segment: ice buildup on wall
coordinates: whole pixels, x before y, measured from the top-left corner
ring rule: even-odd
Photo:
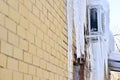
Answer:
[[[74,8],[74,23],[76,34],[76,47],[77,51],[76,49],[77,57],[78,58],[80,58],[83,53],[84,55],[84,25],[86,22],[86,0],[74,0],[73,4]]]

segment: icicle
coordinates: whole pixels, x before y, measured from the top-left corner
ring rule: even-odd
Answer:
[[[83,53],[84,55],[84,28],[86,13],[86,0],[74,0],[74,5],[73,3],[74,9],[74,20],[75,28],[76,32],[75,30],[76,34],[76,40],[77,52],[76,50],[77,54],[77,58],[80,58]]]

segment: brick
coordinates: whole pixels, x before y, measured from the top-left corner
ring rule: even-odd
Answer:
[[[56,70],[57,72],[56,68],[57,69],[56,67],[58,66],[54,65],[52,67],[53,71],[51,72],[57,73]],[[63,69],[64,69],[64,68],[63,67]]]
[[[47,69],[48,71],[52,71],[53,73],[53,65],[51,63],[47,63]]]
[[[35,56],[33,56],[33,64],[39,66],[39,57]]]
[[[45,7],[45,5],[47,2],[47,0],[43,1],[44,0],[40,0],[40,4],[41,2]]]
[[[28,73],[28,65],[26,63],[19,61],[19,71],[21,72]]]
[[[42,44],[42,49],[45,50],[46,50],[46,47],[47,45],[45,41],[43,41]]]
[[[5,22],[5,16],[2,14],[0,14],[0,25],[4,26]]]
[[[33,80],[39,80],[39,77],[33,77]]]
[[[55,74],[55,80],[59,80],[59,78],[57,74]]]
[[[32,55],[26,52],[24,52],[24,60],[25,62],[32,63]]]
[[[49,79],[52,80],[54,80],[54,74],[52,73],[50,73]],[[60,78],[60,80],[61,80],[61,79]]]
[[[29,12],[27,8],[24,6],[22,6],[24,5],[20,3],[19,6],[19,10],[20,14],[26,18],[27,18],[31,17],[29,16]]]
[[[7,69],[0,68],[0,80],[12,80],[12,71],[11,71]]]
[[[23,28],[28,29],[29,23],[27,19],[23,17],[20,17],[20,24]]]
[[[17,26],[17,34],[23,38],[25,39],[26,37],[26,32],[25,28],[21,27],[22,26]]]
[[[67,59],[66,55],[68,54],[62,54],[67,52],[61,48],[59,44],[67,49],[65,44],[62,41],[64,40],[67,44],[67,38],[64,38],[62,34],[61,35],[62,32],[66,34],[67,34],[67,31],[64,31],[63,28],[66,28],[66,23],[62,21],[64,20],[65,22],[65,17],[64,13],[65,9],[65,2],[58,0],[59,1],[51,0],[52,1],[44,0],[0,0],[0,43],[1,41],[0,48],[0,63],[0,67],[4,68],[8,67],[8,63],[9,65],[9,70],[5,68],[5,74],[3,74],[3,70],[0,69],[0,80],[49,80],[67,80]],[[20,61],[16,65],[12,65],[14,61],[18,60]],[[19,72],[14,72],[17,71],[16,66],[17,66],[18,64],[18,66]],[[16,44],[16,42],[17,37],[18,38],[18,42]],[[1,78],[1,73],[2,71],[2,76],[6,76]],[[65,69],[64,74],[62,69]],[[11,70],[9,74],[9,72],[10,68]],[[15,66],[15,70],[14,67],[11,66]],[[9,11],[8,9],[9,6]],[[11,60],[8,59],[13,59]]]
[[[6,14],[4,15],[8,15],[8,5],[4,2],[2,1],[4,0],[0,0],[0,12]]]
[[[41,58],[43,58],[43,50],[39,48],[37,48],[37,56]]]
[[[34,75],[36,75],[36,68],[34,66],[30,65],[29,66],[28,70],[29,74]]]
[[[44,72],[43,70],[43,76],[46,80],[49,79],[49,72],[45,70]]]
[[[30,32],[35,35],[36,35],[37,29],[35,25],[31,24],[29,26],[29,32]]]
[[[19,40],[18,36],[10,32],[8,32],[8,42],[16,46],[18,46]]]
[[[7,0],[7,3],[13,8],[17,10],[18,10],[18,0]]]
[[[20,18],[20,14],[15,10],[11,8],[9,8],[9,17],[15,21],[17,23],[19,23]]]
[[[43,39],[43,32],[41,30],[37,29],[37,36],[41,38],[42,41]]]
[[[51,32],[56,32],[57,29],[56,28],[52,23],[50,29],[53,31]],[[55,21],[55,20],[54,19],[54,21]],[[55,39],[56,39],[56,38],[55,37]]]
[[[42,13],[40,13],[40,18],[43,23],[45,22],[45,18],[46,16]]]
[[[37,68],[37,76],[41,78],[42,80],[43,76],[43,70],[39,68]]]
[[[14,47],[14,49],[13,56],[18,59],[23,60],[23,51],[21,49]]]
[[[39,9],[35,6],[33,6],[33,12],[36,17],[39,17]]]
[[[31,12],[32,10],[32,2],[29,0],[24,0],[24,4]]]
[[[41,59],[40,62],[40,67],[46,69],[46,63],[47,65],[46,61]]]
[[[10,58],[8,58],[7,64],[7,68],[18,71],[18,61],[14,59]]]
[[[42,7],[41,11],[43,8],[43,13],[46,17],[48,13],[48,12],[47,8],[43,7]]]
[[[51,53],[52,51],[52,49],[50,45],[47,45],[46,48],[47,52]]]
[[[53,37],[53,33],[52,30],[49,29],[47,35],[48,33],[48,36],[52,38]]]
[[[51,63],[49,64],[47,64],[47,69],[52,72],[55,73],[59,73],[57,69],[57,67],[60,67],[57,65],[58,66],[54,65],[54,62],[53,64]],[[64,68],[63,67],[63,69],[64,69]]]
[[[54,64],[55,64],[55,58],[52,56],[48,57],[50,58],[50,62]]]
[[[20,39],[20,48],[24,50],[28,51],[28,42],[26,40],[22,39]]]
[[[42,11],[43,5],[39,0],[36,0],[36,5],[39,9],[40,10]]]
[[[49,4],[52,6],[53,6],[53,2],[55,1],[52,0],[48,0]]]
[[[50,28],[52,23],[51,22],[48,18],[45,18],[45,25],[49,28]]]
[[[47,61],[51,60],[49,59],[51,58],[49,58],[51,54],[50,54],[46,52],[44,52],[43,58]]]
[[[37,0],[30,0],[31,2],[35,4]]]
[[[58,66],[59,66],[59,60],[55,58],[54,61],[55,59],[54,64]]]
[[[6,40],[7,42],[7,30],[3,27],[0,26],[0,39]]]
[[[63,77],[61,76],[58,78],[61,80],[63,80]]]
[[[7,42],[1,41],[1,52],[6,54],[7,55],[12,56],[13,54],[12,55],[13,49],[13,47],[9,44]]]
[[[39,26],[40,26],[40,22],[39,18],[34,15],[35,14],[30,13],[29,16],[28,20],[30,20],[34,25]]]
[[[23,5],[24,1],[25,0],[19,0],[19,3],[20,1]]]
[[[32,80],[32,76],[30,75],[24,74],[24,80]]]
[[[49,43],[49,38],[50,40],[49,36],[45,35],[44,34],[44,39],[43,39],[48,45]]]
[[[29,44],[29,52],[34,55],[36,55],[36,46],[32,44]]]
[[[40,37],[35,37],[35,44],[39,47],[41,48],[42,46],[42,41]]]
[[[48,19],[53,22],[53,16],[49,11],[48,14]]]
[[[7,57],[4,55],[0,53],[0,66],[2,67],[6,67]]]
[[[26,37],[29,42],[34,43],[35,42],[34,39],[34,35],[27,31]]]
[[[56,52],[54,48],[52,48],[52,55],[55,56],[56,56],[56,54],[57,50]]]
[[[31,20],[32,18],[32,23],[39,27],[41,26],[39,25],[41,22],[38,17],[37,17],[34,15],[32,15]]]
[[[13,80],[23,80],[23,74],[18,72],[13,72]]]
[[[46,5],[44,5],[48,10],[49,11],[53,12],[51,11],[52,7],[51,9],[52,6],[48,3],[48,0],[47,0]]]
[[[55,50],[56,50],[60,49],[57,47],[59,46],[58,43],[55,43]]]
[[[16,33],[16,23],[11,20],[12,19],[6,18],[5,20],[5,24],[6,28],[9,28],[7,29],[13,32]]]

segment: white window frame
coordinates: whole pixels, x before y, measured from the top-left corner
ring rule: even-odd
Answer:
[[[101,18],[103,11],[102,6],[95,5],[93,6],[88,6],[88,24],[89,34],[102,34],[103,32],[103,28],[102,30],[103,26],[102,28],[102,22]],[[97,10],[97,19],[98,23],[97,21],[98,25],[98,31],[93,32],[92,30],[91,32],[91,28],[90,17],[90,11],[92,8],[96,8]]]

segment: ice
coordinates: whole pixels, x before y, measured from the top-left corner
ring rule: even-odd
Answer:
[[[76,46],[77,58],[81,58],[81,55],[84,55],[84,44],[85,46],[84,41],[84,27],[86,23],[86,0],[74,0],[73,4],[74,10],[74,23],[76,34]]]

